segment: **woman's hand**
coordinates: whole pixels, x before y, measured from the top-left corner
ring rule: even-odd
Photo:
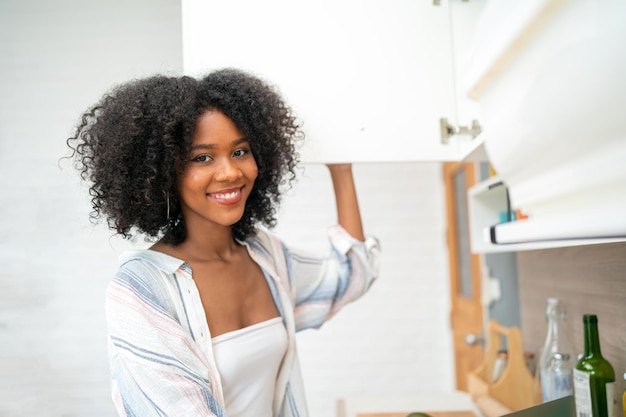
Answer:
[[[326,164],[330,172],[335,194],[338,224],[342,226],[351,236],[361,241],[365,240],[356,191],[352,171],[352,164],[346,163],[339,164]]]

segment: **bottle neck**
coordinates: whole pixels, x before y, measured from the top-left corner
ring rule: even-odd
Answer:
[[[562,344],[566,342],[566,340],[564,340],[566,331],[565,326],[566,325],[564,316],[557,314],[552,314],[548,316],[547,331],[547,336],[546,341],[549,343],[557,343]]]
[[[548,322],[548,332],[551,333],[556,336],[559,333],[560,329],[560,324],[561,326],[563,320],[561,318],[557,317],[551,317]]]
[[[601,356],[600,343],[599,341],[598,326],[597,322],[586,322],[584,328],[584,356]]]
[[[564,322],[566,318],[566,315],[563,307],[558,300],[554,299],[549,299],[548,304],[546,308],[546,315],[548,327],[548,335],[557,336],[560,330],[559,328]]]

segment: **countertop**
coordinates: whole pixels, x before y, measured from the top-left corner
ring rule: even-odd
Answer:
[[[338,401],[337,417],[405,417],[411,412],[425,412],[434,417],[484,417],[468,393],[457,391],[446,392],[422,393],[410,396],[397,396],[353,397],[343,398]]]

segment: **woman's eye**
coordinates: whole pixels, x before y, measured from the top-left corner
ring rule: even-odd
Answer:
[[[244,156],[249,153],[249,150],[247,149],[237,149],[233,154],[233,156],[237,157],[241,157]]]
[[[208,155],[204,154],[194,157],[193,160],[195,162],[209,162],[211,159],[212,158]]]

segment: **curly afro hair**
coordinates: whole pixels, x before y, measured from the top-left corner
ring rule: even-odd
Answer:
[[[282,190],[295,179],[295,170],[299,161],[296,145],[304,136],[290,109],[275,89],[257,77],[236,69],[223,69],[211,73],[203,78],[156,76],[133,81],[117,86],[83,114],[74,134],[67,141],[82,179],[90,183],[89,191],[93,210],[90,216],[95,220],[106,218],[109,227],[126,238],[131,238],[135,232],[143,233],[148,240],[160,239],[176,246],[185,240],[186,230],[176,186],[178,177],[185,168],[198,118],[208,111],[217,110],[228,116],[249,140],[258,169],[258,177],[247,201],[243,217],[232,227],[234,238],[241,241],[255,234],[257,225],[275,226],[275,217]]]

